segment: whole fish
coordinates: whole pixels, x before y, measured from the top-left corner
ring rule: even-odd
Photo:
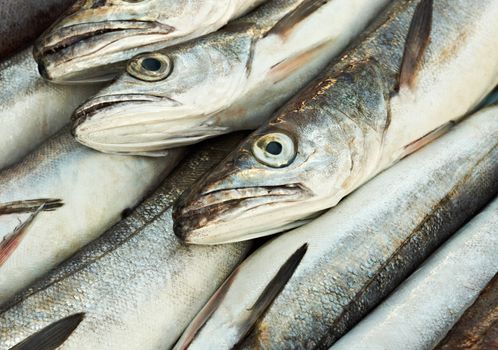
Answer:
[[[469,306],[475,301],[479,294],[498,271],[498,199],[495,199],[485,210],[457,233],[390,296],[361,322],[333,346],[330,350],[348,350],[352,349],[373,350],[414,350],[433,349],[458,320]]]
[[[230,349],[238,344],[237,349],[326,349],[381,301],[415,269],[436,248],[494,197],[498,191],[498,162],[498,106],[464,122],[448,134],[384,172],[356,191],[337,206],[309,224],[281,235],[260,248],[241,264],[213,296],[182,336],[175,349]]]
[[[0,0],[0,37],[0,59],[3,59],[25,48],[37,37],[72,4],[75,0],[47,0],[43,1],[35,0]]]
[[[182,245],[172,231],[171,205],[185,188],[213,165],[220,161],[240,139],[230,136],[229,139],[218,140],[196,151],[167,178],[156,192],[126,218],[26,291],[20,294],[0,311],[0,349],[8,349],[29,337],[36,344],[50,336],[55,324],[60,326],[59,338],[53,337],[49,339],[62,345],[63,350],[106,349],[137,350],[168,349],[173,345],[183,330],[212,294],[248,252],[250,245],[246,243],[213,247],[190,246]],[[29,349],[28,342],[16,350]]]
[[[472,110],[498,82],[498,45],[489,45],[498,41],[498,0],[446,0],[401,0],[393,3],[361,38],[319,77],[281,109],[271,120],[251,135],[223,162],[192,188],[179,203],[175,211],[175,232],[188,243],[214,244],[255,238],[299,226],[336,204],[349,193],[403,157],[443,133],[452,123]]]
[[[101,85],[93,86],[89,85],[74,87],[52,85],[40,78],[37,72],[36,64],[31,55],[31,49],[27,49],[0,63],[0,170],[18,161],[37,147],[50,136],[54,134],[70,121],[70,115],[78,105],[101,88]]]
[[[172,151],[168,157],[154,159],[139,157],[122,157],[105,155],[88,149],[78,144],[66,129],[50,139],[34,152],[12,167],[0,172],[0,304],[4,302],[16,292],[22,289],[46,273],[52,268],[101,234],[143,199],[177,163],[182,151]]]
[[[435,349],[438,350],[494,350],[498,348],[498,273],[482,293],[477,300],[465,313],[455,326]]]
[[[73,132],[78,141],[90,147],[104,152],[135,153],[152,152],[152,156],[162,150],[194,143],[205,139],[236,130],[257,128],[281,105],[307,83],[363,29],[380,9],[387,4],[388,0],[272,0],[245,17],[233,22],[220,31],[188,43],[161,51],[137,56],[128,65],[128,72],[83,105],[75,112]]]
[[[266,0],[146,0],[121,1],[111,0],[79,0],[69,9],[65,15],[48,30],[44,34],[37,42],[34,49],[34,55],[39,65],[40,74],[47,79],[62,83],[111,80],[121,71],[127,60],[140,53],[155,50],[186,41],[217,30],[230,20],[240,16]]]

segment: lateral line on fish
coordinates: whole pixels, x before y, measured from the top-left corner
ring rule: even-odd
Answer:
[[[331,0],[305,0],[292,11],[286,15],[275,24],[271,30],[267,32],[264,36],[268,36],[272,34],[276,34],[283,38],[287,38],[292,28],[305,19],[314,12],[330,1]]]
[[[21,213],[26,213],[35,211],[42,206],[44,211],[53,211],[65,205],[61,199],[43,198],[42,199],[24,200],[2,203],[0,203],[0,215],[5,215]]]
[[[424,53],[429,43],[432,28],[433,6],[433,0],[421,0],[421,1],[416,8],[412,19],[407,37],[399,77],[399,87],[406,86],[411,88],[415,82],[417,72],[422,62]]]
[[[5,263],[19,245],[26,234],[28,229],[31,225],[34,220],[39,213],[44,210],[45,204],[42,204],[37,210],[30,215],[27,219],[14,229],[14,231],[6,236],[5,237],[0,244],[0,267]]]
[[[248,326],[245,334],[241,335],[239,343],[233,347],[237,348],[238,346],[250,332],[256,323],[271,304],[280,293],[291,278],[307,252],[308,247],[308,243],[305,243],[294,252],[281,267],[277,273],[265,288],[251,308],[246,310],[252,312],[245,322],[245,325]]]
[[[370,286],[370,285],[376,281],[378,277],[393,260],[397,257],[399,252],[413,239],[414,233],[420,231],[420,228],[424,226],[434,215],[433,214],[438,208],[450,202],[453,193],[454,193],[464,186],[471,175],[473,169],[476,169],[481,162],[489,157],[489,154],[495,149],[491,148],[485,155],[477,160],[474,166],[470,167],[471,170],[450,190],[448,192],[444,197],[439,200],[425,216],[423,220],[413,229],[411,234],[406,238],[381,266],[365,286],[358,291],[336,319],[331,326],[330,329],[335,329],[337,325],[342,321],[346,314],[360,299],[360,298]],[[318,344],[322,344],[324,339],[320,339]]]
[[[85,316],[85,313],[78,313],[57,321],[47,326],[41,330],[33,334],[18,344],[11,348],[11,350],[54,350],[60,347],[69,337],[83,320]]]

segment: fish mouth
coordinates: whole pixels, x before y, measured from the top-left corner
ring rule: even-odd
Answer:
[[[241,226],[256,224],[259,220],[271,217],[272,212],[282,210],[282,205],[291,206],[311,197],[311,191],[299,183],[274,186],[258,186],[216,190],[204,193],[194,199],[190,198],[190,192],[183,195],[176,204],[173,215],[174,221],[174,232],[183,242],[197,244],[212,244],[227,243],[254,238],[261,236],[231,236],[230,231],[242,229]],[[295,222],[283,227],[288,228],[300,225],[296,220]],[[264,232],[276,232],[269,229]],[[195,189],[190,190],[195,194]]]
[[[34,45],[33,55],[39,66],[39,70],[43,77],[49,80],[66,80],[64,72],[59,72],[59,65],[67,70],[67,64],[77,65],[82,64],[78,69],[84,72],[68,73],[68,80],[78,80],[80,75],[84,75],[86,70],[102,65],[110,65],[127,60],[137,53],[135,49],[159,42],[166,39],[175,29],[174,27],[154,21],[128,20],[110,20],[110,21],[67,24],[61,27],[55,26],[40,38]],[[91,63],[91,59],[99,59]],[[87,62],[88,68],[82,63]]]

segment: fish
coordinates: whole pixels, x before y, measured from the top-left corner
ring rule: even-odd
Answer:
[[[185,331],[174,349],[327,349],[366,315],[413,272],[441,244],[490,202],[498,192],[497,176],[498,172],[498,106],[481,112],[462,122],[442,137],[388,169],[351,194],[338,205],[310,223],[280,235],[259,248],[242,263],[211,298]],[[291,275],[286,278],[275,279],[277,272],[302,245],[307,245],[306,253]],[[259,307],[258,300],[263,300],[275,290],[279,291],[264,309]]]
[[[209,298],[248,253],[252,245],[248,242],[213,247],[189,246],[182,244],[172,232],[171,206],[184,189],[211,167],[222,159],[240,140],[243,135],[229,135],[194,148],[151,196],[127,217],[33,285],[0,308],[0,349],[9,349],[29,339],[33,342],[47,338],[52,341],[50,330],[57,326],[61,330],[57,339],[61,350],[110,349],[136,350],[167,349],[171,347],[191,320]]]
[[[38,64],[40,74],[46,79],[58,83],[78,83],[94,81],[108,81],[114,79],[124,67],[127,60],[140,53],[152,51],[193,39],[217,30],[231,20],[240,16],[267,0],[202,0],[198,1],[184,0],[140,0],[136,1],[94,0],[79,0],[35,42],[33,54]]]
[[[468,309],[449,333],[438,345],[434,350],[460,350],[464,349],[481,350],[492,350],[498,348],[498,273],[480,295],[473,305]]]
[[[39,77],[36,64],[31,54],[32,48],[28,48],[0,63],[0,169],[13,165],[41,145],[44,141],[57,132],[70,122],[70,117],[75,108],[84,101],[102,88],[100,84],[93,84],[77,86],[58,86],[48,83]]]
[[[480,293],[498,272],[498,199],[495,200],[469,223],[456,233],[413,274],[405,281],[384,301],[364,319],[334,345],[331,350],[365,349],[363,350],[395,350],[399,349],[414,350],[433,349],[477,298]]]
[[[25,48],[56,20],[75,0],[49,0],[45,1],[27,0],[0,0],[0,18],[3,18],[0,22],[0,36],[2,39],[0,42],[0,60],[5,59]]]
[[[91,148],[108,153],[148,153],[152,156],[164,150],[196,143],[206,139],[239,130],[255,129],[270,117],[273,112],[323,69],[331,59],[340,53],[352,39],[360,33],[377,13],[387,4],[389,0],[272,0],[261,6],[250,14],[231,23],[217,32],[190,42],[160,51],[138,55],[128,63],[127,70],[117,81],[105,88],[78,108],[73,115],[73,134],[78,141]]]
[[[254,132],[221,163],[187,191],[175,208],[175,232],[185,242],[193,244],[218,244],[256,238],[295,228],[314,219],[364,183],[406,156],[443,134],[471,111],[498,84],[498,47],[490,47],[489,42],[498,39],[498,1],[444,0],[403,0],[392,3],[360,38],[320,75],[286,104],[267,122]]]
[[[70,134],[69,129],[65,128],[15,165],[0,172],[0,304],[6,302],[16,293],[29,285],[116,223],[151,192],[175,166],[183,154],[184,150],[171,151],[170,155],[162,158],[127,157],[106,155],[86,148],[75,141]]]

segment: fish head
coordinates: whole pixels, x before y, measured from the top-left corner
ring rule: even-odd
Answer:
[[[296,120],[287,115],[285,119],[275,118],[272,122],[256,131],[251,135],[219,165],[182,195],[175,207],[174,214],[176,235],[185,242],[197,244],[218,244],[246,240],[284,231],[301,225],[320,214],[323,209],[323,201],[327,201],[330,194],[341,191],[351,168],[351,160],[347,142],[340,133],[328,135],[318,128],[300,124],[298,114],[295,113]]]
[[[163,0],[81,0],[76,2],[60,20],[55,23],[39,38],[34,47],[34,56],[38,64],[41,75],[48,80],[63,83],[77,83],[112,80],[126,66],[125,62],[140,53],[160,49],[201,35],[211,30],[210,24],[219,20],[216,16],[227,15],[224,1],[219,2]],[[210,14],[215,18],[210,21],[206,17]]]
[[[107,153],[146,154],[191,144],[229,131],[226,126],[218,126],[215,113],[221,110],[239,95],[247,77],[245,62],[227,54],[210,45],[200,42],[195,44],[180,45],[157,52],[140,54],[129,62],[125,73],[111,85],[79,107],[73,114],[73,134],[79,142],[87,146]]]

